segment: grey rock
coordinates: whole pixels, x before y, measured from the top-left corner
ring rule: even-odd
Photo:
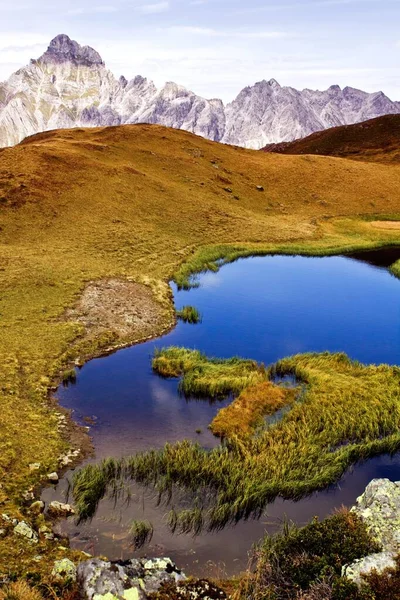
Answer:
[[[343,567],[342,572],[342,576],[345,576],[359,586],[361,585],[363,581],[362,574],[367,574],[374,570],[381,574],[386,568],[391,568],[396,567],[395,554],[391,552],[382,552],[380,553],[372,554],[366,557],[356,561],[350,565]]]
[[[356,505],[350,510],[358,515],[366,525],[367,529],[377,542],[382,545],[385,551],[400,552],[400,482],[392,482],[388,479],[373,479],[366,488],[364,493],[357,499]]]
[[[70,504],[66,504],[56,501],[52,501],[49,505],[48,511],[49,515],[54,516],[67,517],[75,514],[75,510],[73,508]]]
[[[29,541],[35,543],[39,542],[38,541],[38,536],[36,532],[24,521],[20,521],[14,528],[14,533],[20,536],[24,537]]]
[[[56,472],[52,472],[47,475],[47,478],[50,483],[57,484],[59,480],[59,477],[57,473]]]
[[[54,566],[52,572],[52,576],[54,580],[63,582],[67,581],[71,581],[75,582],[77,577],[77,569],[75,565],[71,560],[66,558],[59,560],[55,561]]]
[[[104,65],[101,56],[92,48],[88,46],[81,46],[76,42],[72,40],[65,34],[60,34],[51,41],[47,50],[37,61],[48,64],[49,63],[58,63],[71,62],[76,65],[82,65],[86,66],[97,65]]]
[[[157,591],[164,582],[178,583],[186,578],[169,558],[149,560],[145,559],[141,560],[135,559],[128,561],[114,563],[97,559],[92,559],[78,564],[77,576],[83,592],[88,600],[143,600],[148,593]]]

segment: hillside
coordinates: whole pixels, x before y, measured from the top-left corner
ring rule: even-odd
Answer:
[[[357,160],[361,160],[388,163],[400,163],[400,115],[387,115],[356,124],[337,127],[323,131],[317,132],[307,137],[291,142],[267,145],[262,151],[284,154],[314,154],[349,158]]]
[[[210,257],[272,251],[315,254],[400,243],[398,223],[386,223],[387,215],[400,214],[400,167],[317,156],[280,156],[218,144],[182,131],[146,124],[115,127],[65,130],[42,133],[0,152],[0,394],[1,410],[0,469],[2,510],[20,516],[22,508],[21,493],[59,466],[57,457],[72,443],[74,448],[85,448],[70,423],[67,436],[61,434],[59,416],[48,396],[50,386],[70,377],[72,368],[111,347],[143,340],[173,326],[175,318],[168,282],[186,260],[191,268],[205,268]],[[0,564],[8,564],[10,571],[38,567],[32,560],[41,548],[9,544],[0,540]],[[98,293],[101,312],[94,314],[89,300]],[[384,220],[379,229],[374,222],[381,215]],[[38,471],[28,467],[40,463]]]

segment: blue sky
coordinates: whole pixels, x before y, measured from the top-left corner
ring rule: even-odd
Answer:
[[[280,84],[299,88],[326,89],[330,84],[348,85],[371,91],[382,90],[395,100],[400,100],[400,0],[211,0],[71,0],[67,3],[59,3],[52,0],[0,0],[0,81],[44,51],[52,38],[59,33],[65,33],[82,44],[90,45],[100,52],[107,65],[117,76],[124,74],[128,79],[138,74],[151,78],[160,86],[166,81],[175,81],[206,97],[220,97],[225,101],[232,100],[243,87],[264,79],[276,78]]]

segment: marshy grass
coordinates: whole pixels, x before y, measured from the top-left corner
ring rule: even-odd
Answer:
[[[142,521],[136,521],[138,520],[132,522],[130,529],[130,532],[133,538],[135,549],[139,549],[147,543],[151,541],[154,531],[152,524],[148,520]]]
[[[266,380],[267,372],[263,365],[259,365],[256,361],[243,359],[236,357],[229,359],[208,358],[198,350],[192,350],[175,346],[167,348],[156,350],[154,356],[152,364],[153,370],[158,374],[164,377],[182,377],[179,386],[180,391],[187,397],[205,397],[216,398],[239,393],[246,388]]]
[[[177,311],[177,318],[182,321],[191,324],[196,324],[201,323],[202,319],[200,312],[196,308],[192,306],[184,306],[181,310]]]
[[[71,368],[71,369],[66,370],[63,372],[62,379],[63,386],[66,387],[71,384],[75,384],[77,379],[76,369]]]
[[[253,435],[241,436],[233,426],[222,445],[207,451],[199,445],[186,440],[151,451],[114,461],[111,474],[108,461],[82,469],[74,478],[74,494],[80,515],[92,516],[99,500],[114,487],[116,478],[126,481],[132,480],[157,487],[163,496],[171,498],[174,487],[187,490],[193,497],[194,507],[202,506],[202,526],[214,530],[250,517],[260,517],[267,504],[278,496],[295,500],[336,482],[353,463],[384,453],[392,454],[400,450],[400,368],[383,365],[366,366],[351,360],[344,354],[323,353],[298,355],[278,362],[272,371],[280,375],[293,374],[305,385],[301,402],[294,402],[291,409],[283,414],[281,419]],[[190,382],[197,377],[202,384],[194,386],[205,393],[220,392],[221,388],[215,380],[215,363],[211,360],[211,376],[207,369],[207,359],[196,351],[173,348],[161,352],[155,360],[160,359],[163,373],[191,375]],[[222,387],[224,391],[248,387],[236,372]],[[266,380],[265,369],[253,363],[250,369],[250,386],[254,377]],[[218,373],[224,366],[230,368],[230,361],[217,361]],[[185,516],[184,524],[191,521]],[[233,365],[240,364],[239,358]]]

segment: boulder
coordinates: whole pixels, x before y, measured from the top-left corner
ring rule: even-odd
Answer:
[[[369,533],[382,547],[382,552],[370,555],[342,568],[342,574],[360,586],[362,580],[361,574],[367,574],[375,569],[379,573],[390,567],[396,567],[395,557],[400,553],[400,482],[392,482],[388,479],[374,479],[369,483],[364,492],[357,500],[355,505],[351,510],[364,522]]]
[[[56,472],[52,472],[47,475],[47,478],[50,483],[57,484],[59,480],[59,477],[57,473]]]
[[[26,538],[27,540],[31,542],[36,543],[38,542],[38,536],[36,532],[24,521],[20,521],[14,528],[14,533],[21,536]]]
[[[52,576],[55,581],[68,582],[66,581],[72,582],[71,581],[75,582],[77,577],[77,569],[75,565],[71,560],[65,558],[60,560],[55,561],[54,566],[52,572]]]
[[[367,486],[364,493],[357,499],[356,504],[351,510],[360,517],[365,524],[369,532],[376,541],[382,546],[385,551],[400,552],[400,482],[392,482],[388,479],[374,479]]]
[[[350,565],[343,567],[341,575],[346,577],[355,583],[360,586],[363,581],[361,574],[369,574],[372,570],[376,570],[378,573],[382,573],[386,568],[392,568],[396,567],[395,556],[392,552],[379,552],[381,553],[372,554],[356,561]]]
[[[132,559],[128,561],[111,562],[98,559],[93,559],[83,562],[78,566],[77,575],[84,597],[88,600],[144,600],[147,594],[158,590],[163,583],[178,583],[186,579],[169,558],[151,560],[145,559]]]

